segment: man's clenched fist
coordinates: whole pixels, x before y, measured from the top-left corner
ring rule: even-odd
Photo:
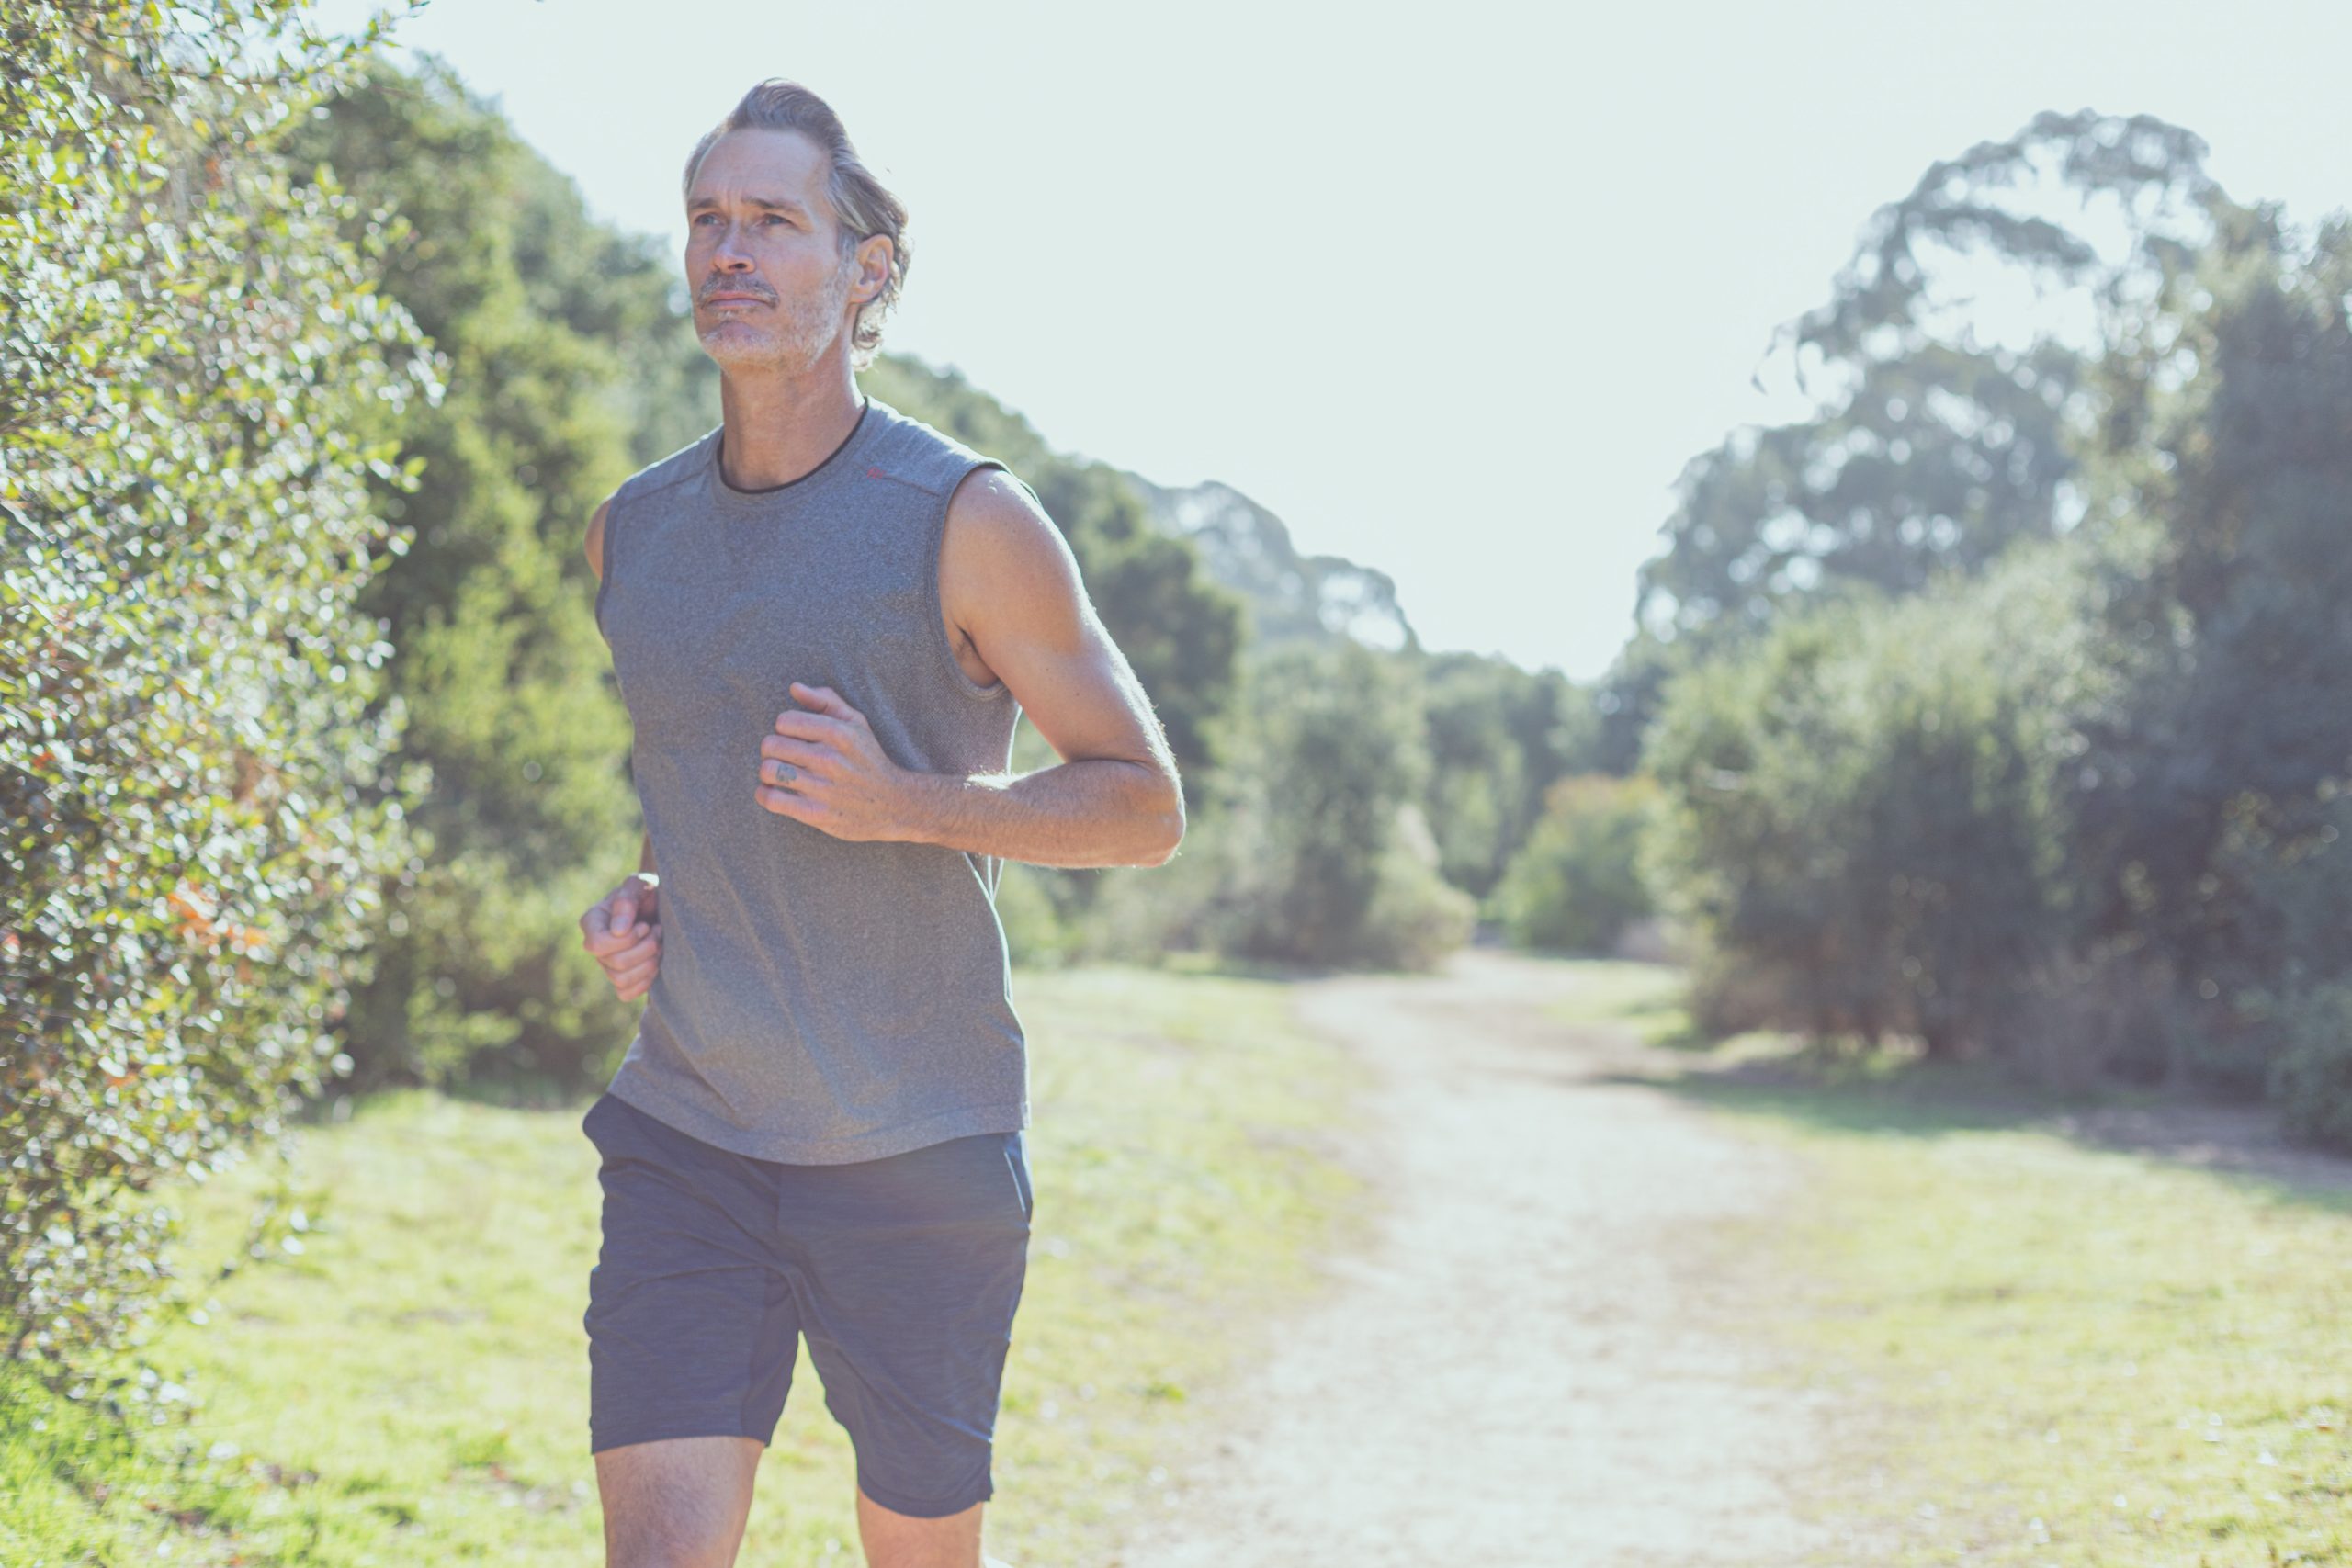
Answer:
[[[865,716],[832,689],[793,682],[789,693],[804,710],[780,713],[772,732],[761,739],[754,799],[763,809],[810,825],[838,839],[854,841],[906,840],[922,777],[892,763]]]
[[[634,873],[582,917],[584,946],[605,970],[621,1000],[636,999],[649,989],[660,964],[661,932],[657,911],[659,877],[655,873]]]

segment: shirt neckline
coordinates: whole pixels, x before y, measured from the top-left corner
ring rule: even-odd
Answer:
[[[712,492],[723,502],[751,506],[804,486],[831,472],[873,423],[877,423],[875,414],[875,400],[867,394],[862,398],[860,415],[851,430],[826,457],[807,473],[781,484],[752,490],[739,489],[725,479],[721,464],[725,429],[724,422],[711,434],[707,461]]]

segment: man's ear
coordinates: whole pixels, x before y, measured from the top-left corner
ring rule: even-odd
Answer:
[[[860,243],[856,254],[859,275],[852,288],[850,296],[852,302],[861,304],[873,301],[887,286],[894,259],[894,246],[887,235],[870,235]]]

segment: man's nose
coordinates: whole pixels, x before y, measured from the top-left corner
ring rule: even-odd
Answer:
[[[729,225],[723,229],[713,253],[713,260],[719,265],[732,267],[749,265],[750,258],[740,243],[739,232],[734,226]]]

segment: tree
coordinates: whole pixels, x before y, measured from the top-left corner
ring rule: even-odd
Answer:
[[[1289,643],[1252,667],[1249,700],[1238,719],[1234,775],[1224,782],[1231,796],[1225,946],[1250,956],[1319,964],[1363,962],[1423,967],[1467,938],[1475,915],[1474,901],[1438,877],[1436,845],[1419,811],[1430,772],[1422,697],[1411,664],[1349,640],[1336,645]]]
[[[2352,885],[2339,841],[2352,778],[2352,217],[2329,220],[2303,254],[2269,207],[2234,216],[2213,245],[2169,276],[2162,307],[2122,342],[2102,378],[2107,411],[2097,452],[2097,512],[2119,538],[2107,574],[2100,627],[2131,661],[2132,683],[2084,722],[2087,749],[2079,776],[2082,877],[2095,897],[2101,937],[2166,972],[2184,1019],[2160,1070],[2255,1089],[2278,1043],[2274,1018],[2284,997],[2352,973]]]
[[[1878,210],[1826,303],[1783,327],[1798,383],[1810,390],[1808,358],[1827,373],[1820,414],[1783,426],[1737,431],[1684,468],[1661,553],[1641,569],[1634,610],[1638,636],[1685,644],[1684,665],[1758,634],[1788,604],[1834,592],[1910,595],[1948,568],[1976,573],[2018,541],[2056,536],[2078,502],[2075,454],[2098,406],[2086,380],[2109,343],[2150,305],[2167,273],[2241,209],[2204,171],[2204,141],[2152,116],[2107,116],[2042,113],[2017,135],[1930,165],[1905,197]],[[2024,347],[1977,341],[1968,300],[1951,300],[1950,279],[1969,264],[2088,310],[2095,326],[2073,339],[2047,327]],[[2007,189],[2044,185],[2087,210],[2103,200],[2128,238],[2118,254],[2100,248],[2087,233],[2005,199]],[[1641,730],[1658,700],[1660,660],[1645,650],[1611,680],[1602,701],[1616,728]]]
[[[1546,792],[1563,775],[1593,764],[1599,752],[1598,717],[1589,695],[1555,671],[1530,672],[1499,657],[1448,652],[1405,656],[1420,666],[1431,768],[1425,810],[1441,853],[1440,866],[1448,882],[1479,898],[1489,893],[1544,809]]]
[[[630,730],[594,618],[594,581],[581,544],[594,509],[636,466],[699,434],[692,362],[708,362],[673,312],[673,265],[592,220],[578,192],[440,61],[426,55],[413,73],[379,61],[297,133],[300,156],[405,219],[403,236],[385,255],[385,287],[429,333],[447,362],[448,396],[399,427],[424,465],[413,493],[386,500],[414,530],[415,545],[371,582],[364,604],[390,626],[390,689],[410,715],[404,751],[431,776],[411,818],[424,845],[421,866],[387,890],[375,976],[358,996],[347,1031],[361,1085],[526,1077],[560,1087],[589,1079],[628,1039],[635,1020],[579,947],[579,915],[637,863],[638,807],[625,771]]]
[[[1791,1023],[1818,1035],[1912,1033],[1940,1055],[2004,1049],[2036,965],[2071,949],[2077,912],[2065,874],[2068,821],[2059,776],[2075,753],[2067,721],[2099,677],[2086,637],[2082,551],[2067,539],[2020,550],[1979,581],[1952,574],[1922,596],[1900,602],[1838,601],[1787,616],[1742,657],[1711,660],[1674,682],[1644,757],[1664,790],[1652,877],[1667,907],[1696,934],[1702,950],[1701,1010],[1718,1028]]]

